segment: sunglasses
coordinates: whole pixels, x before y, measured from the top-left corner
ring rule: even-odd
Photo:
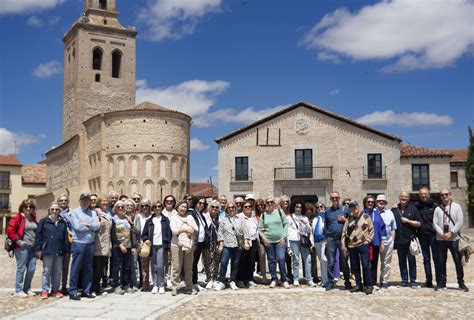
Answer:
[[[374,203],[374,201],[367,201],[367,203]]]
[[[173,200],[166,200],[165,203],[173,203]]]
[[[228,209],[235,209],[237,208],[233,206],[229,206]]]
[[[275,203],[274,201],[267,201],[266,203],[267,205],[271,205]]]
[[[30,205],[23,207],[26,209],[35,209],[35,207],[33,206],[28,206]]]
[[[303,207],[301,206],[295,206],[295,208],[300,209]]]
[[[160,205],[157,206],[153,206],[152,209],[161,209],[164,207]]]
[[[218,206],[211,206],[211,208],[218,209],[220,207]]]
[[[441,194],[439,195],[441,196],[449,196],[449,193],[443,193]]]
[[[246,205],[242,207],[246,208],[251,208],[251,206],[249,205]]]
[[[318,206],[317,209],[324,208],[323,206]]]
[[[135,201],[139,201],[142,199],[140,198],[131,198]]]
[[[55,208],[51,208],[50,211],[60,211],[60,209]]]
[[[59,202],[68,202],[68,200],[59,200]]]
[[[119,206],[116,208],[120,210],[126,208],[123,206]]]

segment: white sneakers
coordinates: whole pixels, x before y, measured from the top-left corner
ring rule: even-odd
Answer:
[[[256,285],[257,284],[253,281],[249,281],[248,283],[250,287],[255,287]]]
[[[209,290],[213,289],[214,287],[214,281],[212,280],[210,280],[206,286],[206,289]]]
[[[155,285],[151,291],[152,294],[157,294],[158,292],[158,287],[156,286]]]
[[[308,286],[312,287],[316,287],[317,286],[316,283],[312,282],[314,281],[310,281],[306,284],[308,284]]]
[[[165,290],[164,287],[160,287],[158,291],[159,294],[165,294]]]
[[[236,283],[232,281],[231,283],[230,281],[230,288],[233,290],[238,290],[238,288],[236,284],[234,284]]]
[[[28,297],[28,294],[24,293],[26,292],[21,291],[20,292],[16,292],[14,295],[15,297],[20,298],[24,298]]]
[[[28,296],[31,297],[36,296],[36,293],[32,292],[34,291],[29,290],[27,293]]]
[[[284,284],[283,285],[285,289],[289,289],[290,287],[287,281],[286,281],[282,283]]]
[[[276,286],[276,281],[271,281],[270,285],[268,286],[271,288],[275,288]]]
[[[172,283],[170,279],[167,279],[166,282],[166,287],[168,288],[172,288]]]
[[[297,287],[300,285],[298,280],[294,280],[293,284],[296,288]]]
[[[225,289],[225,284],[224,284],[220,282],[216,282],[215,286],[215,290],[218,291]]]

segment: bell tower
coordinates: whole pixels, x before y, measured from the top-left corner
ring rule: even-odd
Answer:
[[[82,123],[86,120],[98,114],[113,111],[133,108],[135,103],[136,57],[136,46],[135,42],[137,33],[134,27],[124,28],[118,20],[118,13],[116,9],[116,0],[84,0],[84,11],[82,15],[73,25],[63,38],[64,46],[64,85],[63,108],[63,126],[62,137],[64,142],[80,132],[84,127]]]

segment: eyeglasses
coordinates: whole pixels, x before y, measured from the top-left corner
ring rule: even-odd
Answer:
[[[218,209],[220,207],[218,206],[211,206],[211,208]]]
[[[325,208],[323,206],[317,206],[317,209]]]
[[[443,197],[444,196],[449,196],[449,193],[443,193],[439,195]]]
[[[60,209],[56,208],[51,208],[50,211],[60,211]]]
[[[242,205],[242,202],[235,202],[236,205]]]
[[[68,200],[64,199],[63,200],[59,200],[59,202],[68,202]]]
[[[374,203],[374,201],[367,201],[367,203]]]
[[[247,205],[243,206],[243,208],[251,208],[251,206],[250,205]]]
[[[259,204],[256,206],[261,207],[265,206],[263,205],[265,204]]]
[[[190,198],[187,198],[187,201],[192,201],[194,199]]]
[[[266,203],[267,205],[271,205],[274,204],[274,201],[267,201]]]
[[[173,200],[166,200],[165,203],[171,203],[169,204],[173,203]]]
[[[123,206],[119,206],[116,208],[120,210],[126,208]]]
[[[23,207],[28,210],[29,209],[35,209],[35,207],[33,206],[28,205]]]

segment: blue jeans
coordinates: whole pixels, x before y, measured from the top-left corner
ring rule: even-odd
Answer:
[[[312,281],[311,264],[311,259],[310,252],[309,248],[301,246],[300,241],[295,241],[289,240],[290,244],[291,251],[293,252],[293,276],[295,281],[299,281],[299,257],[301,253],[302,260],[303,259],[306,279],[308,282]]]
[[[225,247],[224,248],[221,255],[221,262],[219,278],[219,282],[225,283],[225,278],[229,261],[229,258],[231,261],[231,275],[230,280],[236,283],[237,278],[239,262],[241,254],[241,250],[237,247],[233,248]]]
[[[43,262],[42,285],[42,290],[49,292],[51,288],[52,293],[59,291],[61,276],[63,259],[63,256],[44,255],[43,258]],[[50,283],[53,285],[50,287]]]
[[[336,252],[338,248],[340,253],[342,253],[342,241],[336,238],[330,237],[327,240],[328,264],[328,279],[329,285],[333,285],[335,277],[334,270],[335,263],[336,259]],[[344,277],[345,285],[350,285],[350,279],[349,281],[350,274],[348,264],[348,258],[340,254],[339,259],[340,265],[343,272]]]
[[[366,287],[372,287],[373,284],[370,259],[369,252],[369,244],[363,244],[358,247],[354,248],[349,248],[350,262],[351,266],[351,270],[355,277],[357,287],[362,288],[361,267],[362,264],[362,270],[364,279],[364,283]]]
[[[23,291],[26,293],[31,289],[31,283],[34,275],[36,264],[36,259],[34,254],[34,250],[32,247],[24,246],[19,249],[14,251],[15,256],[17,264],[16,276],[15,285],[15,289],[16,293]],[[26,269],[26,277],[24,277],[25,273]]]
[[[83,293],[87,294],[91,293],[92,282],[93,272],[93,260],[95,247],[95,243],[76,243],[78,242],[72,244],[72,262],[70,275],[69,294],[72,295],[76,295],[78,291],[78,281],[79,275],[82,271],[82,285]]]
[[[439,267],[438,248],[436,238],[436,234],[426,236],[419,236],[420,243],[423,257],[423,262],[427,284],[432,284],[433,276],[432,277],[431,258],[432,253],[432,256],[435,272],[436,283],[438,284],[440,282],[439,273]],[[430,253],[430,246],[431,247],[431,255]]]
[[[152,248],[151,264],[152,266],[152,277],[153,285],[159,287],[164,287],[164,248],[162,245],[156,246],[154,245]]]
[[[112,248],[113,253],[112,258],[111,272],[113,281],[112,286],[115,288],[121,285],[123,290],[130,286],[131,277],[131,273],[132,257],[131,249],[127,249],[127,250],[124,254],[117,245]],[[120,272],[120,277],[118,276]]]
[[[132,253],[130,264],[131,263],[130,271],[131,273],[131,284],[130,282],[131,287],[139,288],[139,278],[140,272],[138,262],[138,256],[137,252],[134,256]]]
[[[279,267],[280,273],[280,279],[283,283],[287,281],[286,268],[285,261],[286,263],[285,257],[287,249],[286,242],[282,247],[279,242],[276,243],[270,243],[268,247],[264,247],[266,252],[272,281],[277,281],[276,267],[277,262]]]
[[[410,281],[411,285],[416,283],[416,261],[415,257],[411,254],[409,249],[410,243],[406,244],[397,244],[397,253],[399,261],[399,265],[402,283],[403,284],[408,284],[408,269],[409,268]],[[407,259],[408,261],[408,268],[407,267]]]

